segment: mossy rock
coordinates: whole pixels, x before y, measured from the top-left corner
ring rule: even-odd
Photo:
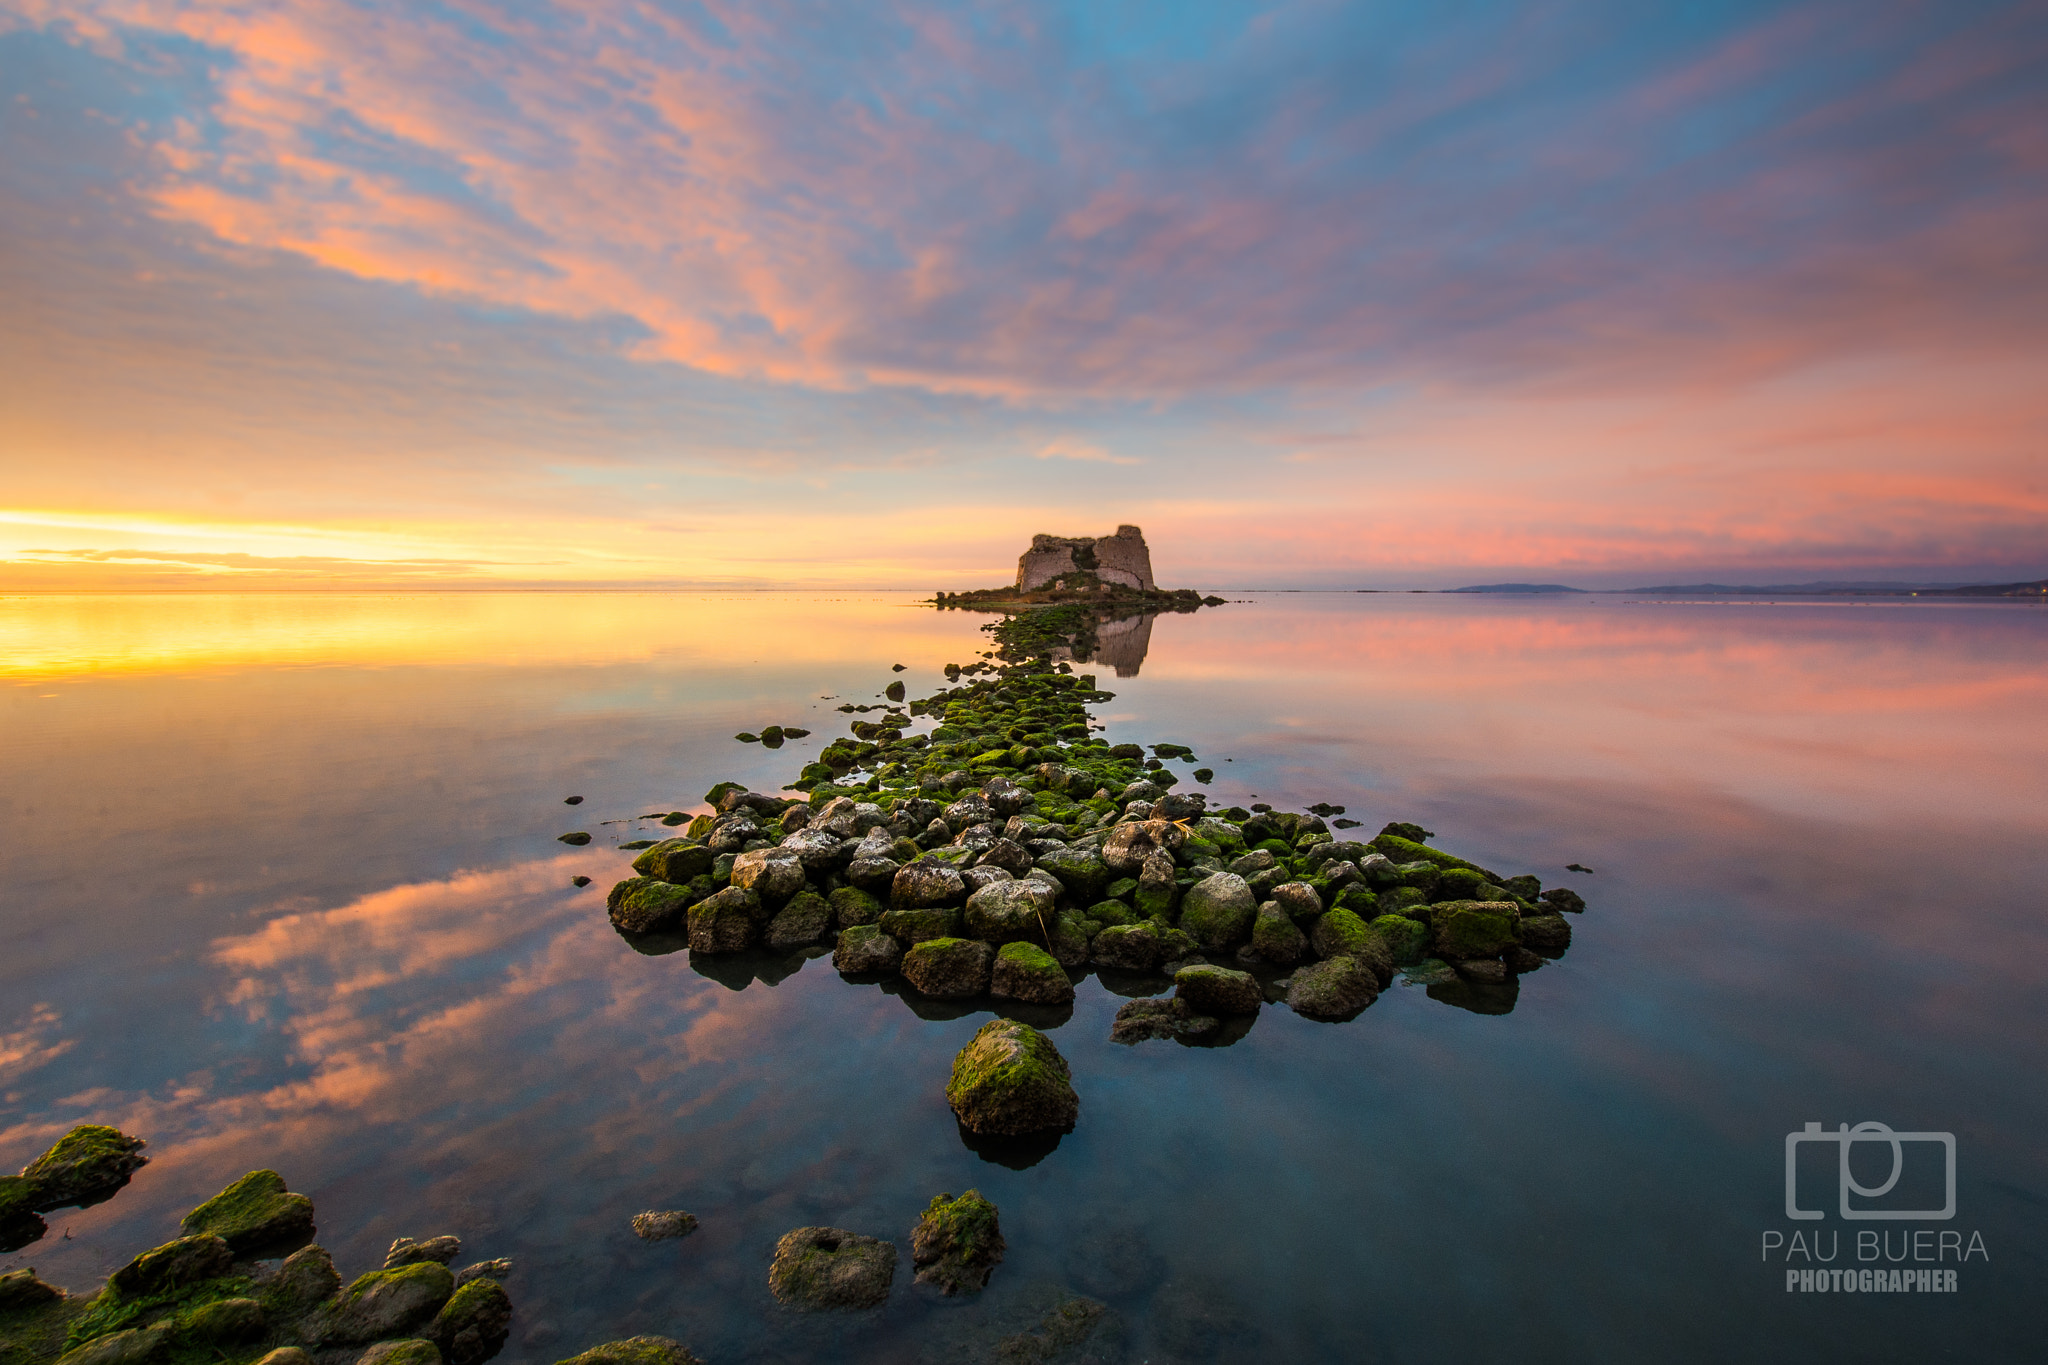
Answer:
[[[1004,1258],[1005,1246],[995,1205],[981,1196],[978,1190],[971,1189],[956,1198],[947,1192],[934,1197],[914,1228],[910,1239],[917,1282],[931,1285],[947,1296],[984,1289],[995,1266]]]
[[[433,1342],[418,1338],[376,1342],[356,1360],[355,1365],[442,1365],[443,1355]]]
[[[1295,964],[1307,953],[1308,938],[1288,914],[1270,902],[1260,909],[1254,921],[1251,937],[1251,949],[1266,961],[1283,966]]]
[[[907,948],[929,941],[957,936],[961,928],[962,910],[956,906],[937,906],[921,908],[891,909],[879,917],[879,928]]]
[[[233,1252],[225,1240],[210,1233],[180,1238],[142,1253],[108,1277],[107,1288],[116,1299],[138,1300],[225,1276],[233,1263]]]
[[[1071,1127],[1078,1115],[1079,1099],[1072,1086],[1070,1068],[1048,1036],[1016,1020],[998,1019],[983,1025],[955,1059],[946,1095],[962,1126],[981,1136],[1012,1136]]]
[[[632,866],[637,874],[684,886],[694,878],[709,873],[716,856],[711,849],[691,839],[678,837],[658,842],[634,859]]]
[[[261,1304],[254,1298],[237,1296],[205,1303],[178,1315],[174,1322],[175,1333],[183,1341],[213,1346],[244,1344],[263,1338],[268,1328],[266,1315]]]
[[[828,897],[835,926],[843,930],[857,925],[872,925],[879,921],[885,909],[881,901],[867,891],[851,886],[833,888]]]
[[[188,1234],[210,1233],[222,1238],[237,1253],[312,1234],[314,1226],[314,1205],[307,1196],[289,1192],[282,1177],[275,1171],[264,1169],[252,1171],[188,1213],[181,1224]]]
[[[1516,942],[1520,909],[1511,903],[1467,902],[1438,905],[1434,919],[1436,955],[1452,962],[1494,957]]]
[[[1426,860],[1441,869],[1465,869],[1479,873],[1483,879],[1492,882],[1498,882],[1502,879],[1482,867],[1414,840],[1390,833],[1383,833],[1370,841],[1371,847],[1397,864],[1406,864]]]
[[[1179,927],[1203,949],[1217,950],[1235,946],[1249,936],[1258,905],[1243,878],[1233,873],[1219,872],[1205,878],[1189,888],[1182,900]]]
[[[1482,888],[1488,885],[1488,878],[1471,868],[1453,867],[1440,872],[1437,881],[1437,895],[1440,900],[1475,900],[1488,899],[1482,892]]]
[[[1028,942],[1013,942],[1003,946],[996,954],[989,991],[998,999],[1012,999],[1032,1004],[1057,1005],[1070,1003],[1075,997],[1074,987],[1061,963],[1049,952]]]
[[[977,940],[952,937],[937,937],[916,943],[905,952],[899,971],[921,994],[938,999],[967,999],[984,994],[989,990],[994,951],[988,944]]]
[[[875,1307],[888,1299],[898,1254],[893,1243],[836,1228],[806,1227],[793,1230],[779,1239],[769,1275],[770,1290],[780,1302],[807,1311],[848,1311]]]
[[[508,1335],[514,1306],[500,1283],[484,1275],[460,1285],[420,1335],[437,1346],[450,1365],[480,1365],[501,1351]]]
[[[1405,966],[1418,962],[1426,956],[1430,937],[1428,927],[1417,921],[1401,915],[1381,915],[1371,921],[1368,927],[1379,934],[1386,943],[1395,965]]]
[[[1290,1008],[1302,1017],[1324,1021],[1338,1021],[1352,1017],[1376,1000],[1380,984],[1371,969],[1355,955],[1334,957],[1303,967],[1293,975],[1286,999]]]
[[[764,930],[764,941],[770,949],[809,948],[824,939],[831,930],[832,910],[826,898],[807,890],[797,894],[777,913]]]
[[[1334,906],[1346,909],[1368,921],[1379,914],[1381,906],[1378,894],[1360,882],[1352,882],[1343,886],[1337,893],[1333,902]]]
[[[562,1361],[557,1365],[705,1365],[702,1361],[675,1339],[656,1336],[638,1336],[603,1344]]]
[[[1203,1016],[1248,1016],[1257,1014],[1263,1001],[1263,994],[1257,981],[1247,973],[1212,965],[1198,965],[1181,969],[1175,975],[1176,997],[1186,1001],[1190,1009]]]
[[[150,1365],[169,1356],[175,1330],[169,1320],[141,1328],[133,1328],[102,1334],[73,1346],[58,1358],[57,1365]]]
[[[693,898],[689,890],[652,877],[636,877],[616,883],[607,895],[607,913],[613,926],[623,932],[640,934],[662,932],[674,928],[684,920]]]
[[[22,1170],[20,1178],[34,1187],[30,1210],[46,1211],[70,1205],[97,1202],[121,1187],[149,1160],[140,1153],[146,1142],[106,1125],[78,1125]],[[0,1196],[0,1215],[9,1199]]]
[[[444,1266],[429,1260],[369,1273],[352,1282],[340,1295],[325,1335],[327,1340],[342,1343],[361,1343],[402,1336],[432,1320],[455,1292],[453,1274]]]

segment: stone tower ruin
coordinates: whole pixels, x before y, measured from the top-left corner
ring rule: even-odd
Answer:
[[[1030,548],[1020,557],[1016,585],[1019,591],[1035,591],[1052,584],[1063,575],[1089,572],[1104,582],[1146,591],[1155,587],[1148,549],[1140,527],[1121,524],[1114,535],[1096,538],[1070,538],[1041,534],[1034,536]]]

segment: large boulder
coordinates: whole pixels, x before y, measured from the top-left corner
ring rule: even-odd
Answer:
[[[995,1265],[1002,1260],[1005,1250],[996,1206],[971,1188],[956,1199],[947,1192],[934,1197],[914,1228],[911,1236],[912,1258],[917,1282],[934,1286],[945,1295],[977,1291],[985,1287]]]
[[[1559,913],[1523,917],[1519,925],[1521,942],[1529,948],[1545,951],[1561,951],[1569,946],[1571,939],[1571,929],[1568,921]]]
[[[898,860],[885,854],[857,856],[850,861],[845,871],[845,877],[852,885],[870,893],[886,893],[903,865]]]
[[[1056,897],[1049,888],[1038,882],[1025,880],[1010,880],[983,886],[968,898],[965,913],[965,929],[969,935],[996,945],[1027,940],[1045,942],[1055,911]]]
[[[78,1125],[21,1171],[21,1178],[33,1186],[31,1209],[45,1211],[76,1204],[92,1203],[128,1183],[133,1173],[150,1160],[140,1153],[146,1141],[124,1134],[112,1126]]]
[[[958,905],[965,899],[966,887],[959,870],[947,862],[936,859],[923,859],[901,868],[893,878],[890,891],[891,906],[898,908],[923,908]]]
[[[1000,868],[1015,877],[1023,877],[1034,864],[1030,853],[1017,842],[1007,837],[1001,837],[981,853],[978,866]]]
[[[963,1126],[977,1135],[1009,1136],[1069,1128],[1077,1119],[1079,1102],[1071,1083],[1069,1067],[1048,1036],[1016,1020],[998,1019],[985,1024],[955,1058],[946,1098]]]
[[[182,1225],[189,1234],[211,1233],[224,1239],[236,1254],[312,1233],[315,1209],[311,1200],[303,1194],[289,1193],[281,1175],[268,1169],[250,1172],[186,1215]]]
[[[901,974],[922,994],[941,999],[963,999],[985,994],[989,988],[994,951],[988,944],[972,939],[942,937],[918,943],[905,952],[900,967]]]
[[[614,927],[624,932],[639,934],[669,931],[684,922],[692,897],[685,887],[650,877],[635,877],[615,884],[607,897],[608,916]]]
[[[1070,1003],[1075,997],[1074,988],[1063,965],[1045,950],[1027,942],[1010,942],[996,952],[989,992],[999,999],[1012,999],[1032,1004],[1055,1005]]]
[[[1370,968],[1355,956],[1341,955],[1299,968],[1293,975],[1286,999],[1288,1005],[1296,1013],[1312,1019],[1333,1020],[1349,1018],[1372,1003],[1378,995],[1379,982]]]
[[[1179,926],[1202,949],[1217,950],[1232,947],[1248,938],[1257,909],[1257,903],[1245,879],[1233,873],[1220,872],[1203,879],[1188,890],[1183,898]]]
[[[1197,965],[1183,968],[1175,974],[1176,996],[1187,1001],[1192,1009],[1203,1015],[1255,1015],[1264,1000],[1258,981],[1247,973],[1212,965]]]
[[[341,1286],[341,1278],[328,1252],[317,1244],[298,1249],[285,1259],[266,1287],[265,1298],[276,1310],[289,1313],[301,1312],[332,1297]]]
[[[1127,821],[1115,826],[1103,846],[1102,859],[1118,876],[1135,876],[1152,852],[1163,850],[1170,855],[1185,844],[1188,834],[1183,827],[1165,819]]]
[[[899,970],[903,954],[902,946],[876,924],[853,925],[841,932],[833,956],[833,965],[840,972],[849,975],[889,974]]]
[[[1292,881],[1274,885],[1268,897],[1292,920],[1299,926],[1311,926],[1324,912],[1325,906],[1316,888],[1305,881]]]
[[[443,1265],[426,1260],[363,1275],[349,1285],[336,1300],[324,1337],[329,1343],[356,1344],[409,1335],[434,1318],[455,1292],[454,1275]]]
[[[690,907],[688,914],[688,946],[693,953],[717,954],[741,951],[757,943],[764,909],[759,897],[752,890],[731,885]]]
[[[804,1226],[784,1235],[778,1242],[769,1275],[770,1290],[782,1303],[807,1311],[857,1310],[877,1306],[888,1299],[898,1255],[894,1243],[834,1228]]]
[[[184,1237],[142,1253],[108,1277],[107,1287],[122,1299],[135,1299],[161,1293],[227,1274],[234,1258],[232,1250],[223,1238],[209,1233]]]

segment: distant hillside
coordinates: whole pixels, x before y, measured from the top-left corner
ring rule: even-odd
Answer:
[[[1845,582],[1827,581],[1798,584],[1750,585],[1703,584],[1650,586],[1621,590],[1633,594],[1668,596],[2026,596],[2048,592],[2048,579],[2041,582],[1994,585],[1967,585],[1885,582]]]
[[[1505,583],[1499,584],[1468,586],[1444,591],[1451,593],[1528,594],[1582,593],[1587,590],[1556,584]]]

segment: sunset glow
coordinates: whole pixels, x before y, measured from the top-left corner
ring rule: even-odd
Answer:
[[[1168,581],[1216,586],[1412,586],[1529,576],[1599,586],[1706,579],[2005,581],[2047,574],[2048,28],[2036,6],[1747,4],[1679,14],[1619,4],[1409,10],[1218,4],[1135,11],[898,3],[859,17],[797,5],[425,7],[360,0],[0,0],[0,200],[8,216],[0,272],[0,591],[359,587],[990,584],[1007,576],[1024,537],[1143,523]]]

